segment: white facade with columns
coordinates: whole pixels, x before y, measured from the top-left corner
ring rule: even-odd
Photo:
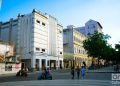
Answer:
[[[42,13],[34,9],[32,12],[32,13],[24,15],[19,14],[16,22],[17,22],[15,30],[16,29],[17,29],[16,32],[17,33],[16,35],[17,41],[15,42],[16,44],[17,54],[17,58],[21,59],[22,60],[22,64],[23,68],[25,66],[35,68],[37,67],[40,68],[48,67],[53,68],[58,68],[63,67],[63,28],[54,17],[51,16],[46,14],[42,14]],[[11,30],[13,31],[13,29]],[[15,33],[11,33],[13,34]],[[2,37],[1,35],[0,37]]]

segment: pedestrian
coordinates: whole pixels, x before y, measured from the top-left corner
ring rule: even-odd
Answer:
[[[71,71],[72,79],[74,79],[74,67],[71,67]]]
[[[117,63],[116,68],[116,72],[119,72],[119,65]]]
[[[47,75],[50,75],[50,70],[51,69],[47,68]]]
[[[80,73],[80,69],[78,65],[76,69],[77,75],[78,80],[79,79]]]
[[[81,71],[81,75],[83,80],[85,75],[85,70],[84,66],[82,66]]]

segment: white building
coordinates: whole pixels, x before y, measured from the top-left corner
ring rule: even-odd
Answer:
[[[76,30],[77,30],[81,33],[88,37],[91,35],[89,34],[94,34],[95,31],[99,32],[100,33],[101,33],[103,28],[101,24],[97,21],[93,20],[90,19],[89,21],[85,23],[85,26],[81,27],[77,27]]]
[[[0,23],[0,39],[2,40],[11,41],[15,43],[16,45],[17,54],[17,58],[21,59],[23,63],[22,62],[22,67],[27,66],[27,67],[38,68],[46,67],[55,68],[62,67],[63,65],[63,28],[54,17],[51,16],[46,14],[42,14],[42,13],[34,9],[32,13],[25,15],[23,15],[19,14],[17,19],[11,19],[10,21],[2,23]]]

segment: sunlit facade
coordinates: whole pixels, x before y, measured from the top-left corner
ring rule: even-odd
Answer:
[[[33,68],[40,69],[45,67],[54,68],[54,69],[63,67],[63,28],[61,24],[59,24],[57,19],[47,14],[44,14],[39,11],[35,9],[31,12],[33,13],[22,15],[23,14],[18,14],[18,17],[15,19],[10,19],[10,21],[0,23],[0,40],[3,40],[7,42],[7,41],[15,43],[16,47],[16,59],[22,61],[22,67],[28,66],[26,67],[31,68]]]
[[[83,42],[87,37],[77,31],[74,26],[68,26],[67,28],[63,30],[64,36],[63,34],[64,38],[64,53],[66,54],[70,54],[66,56],[68,56],[68,58],[72,53],[73,55],[73,60],[72,58],[68,59],[70,58],[67,59],[69,60],[65,59],[66,60],[64,64],[65,64],[65,67],[73,67],[71,66],[77,67],[77,66],[81,67],[83,64],[84,61],[87,65],[88,66],[90,66],[91,62],[91,58],[88,58],[87,54],[84,48],[83,47]]]

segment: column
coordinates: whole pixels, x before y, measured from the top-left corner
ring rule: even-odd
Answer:
[[[47,61],[49,60],[45,59],[45,66],[47,69]]]
[[[34,54],[31,60],[31,66],[33,69],[34,71],[36,62],[35,56]]]
[[[42,63],[41,65],[42,61],[43,60],[39,59],[39,68],[41,71],[42,67]]]
[[[64,65],[63,60],[61,60],[62,64],[61,62],[62,66],[62,70],[64,67]]]
[[[60,61],[58,56],[57,66],[59,70],[60,68]]]

